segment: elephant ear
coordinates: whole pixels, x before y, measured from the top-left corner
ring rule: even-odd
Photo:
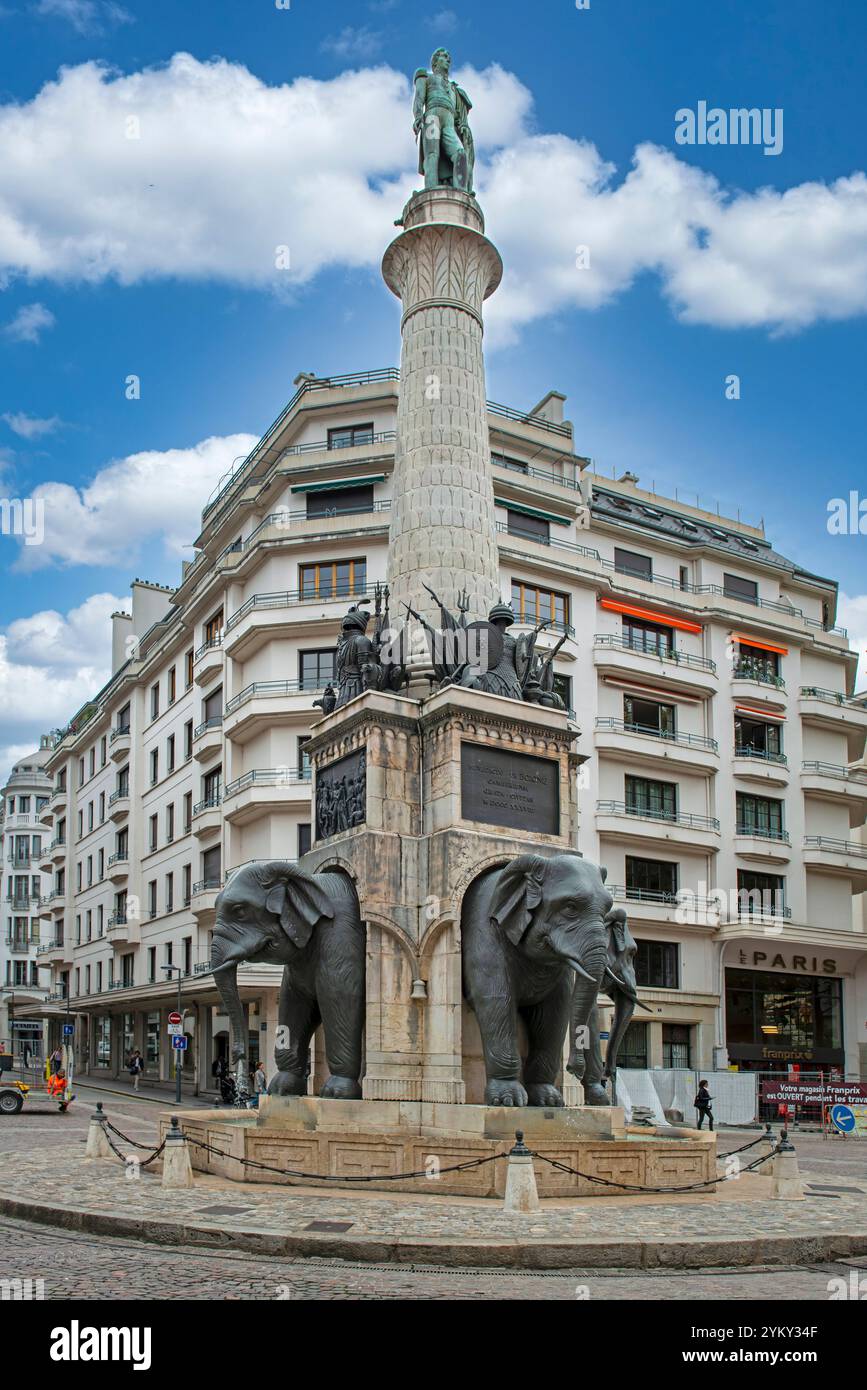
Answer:
[[[610,910],[605,919],[605,925],[609,928],[615,956],[619,958],[626,949],[627,941],[627,915],[625,909],[618,907]]]
[[[324,888],[314,877],[288,865],[277,863],[267,867],[263,874],[263,885],[266,891],[265,909],[279,918],[282,930],[298,948],[306,947],[316,926],[324,919],[333,919],[334,909],[330,898]]]
[[[545,859],[536,855],[523,855],[509,862],[500,872],[499,880],[491,905],[491,919],[505,934],[512,944],[519,945],[531,923],[533,914],[542,901],[542,888],[546,863]]]

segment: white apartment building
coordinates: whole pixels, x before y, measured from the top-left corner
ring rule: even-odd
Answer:
[[[867,704],[852,695],[856,658],[836,621],[836,584],[805,571],[775,552],[760,529],[645,492],[632,475],[606,481],[576,452],[562,394],[552,392],[529,414],[488,404],[503,598],[513,601],[518,630],[550,617],[559,688],[578,730],[580,851],[604,864],[638,941],[641,996],[650,1009],[632,1024],[622,1065],[867,1070],[867,935],[852,900],[867,887],[865,735]],[[112,679],[74,718],[46,761],[54,789],[43,814],[43,960],[51,965],[51,999],[42,1009],[56,1031],[65,1015],[75,1016],[78,1068],[115,1075],[135,1045],[155,1079],[170,1074],[166,1013],[181,999],[190,1046],[185,1061],[186,1084],[206,1089],[228,1032],[207,962],[216,895],[227,874],[249,860],[301,857],[311,842],[311,797],[303,744],[318,713],[313,704],[331,676],[340,620],[347,607],[385,579],[399,373],[390,369],[324,380],[306,374],[280,417],[204,508],[198,552],[173,591],[134,580],[131,617],[114,615]],[[274,968],[247,966],[239,974],[250,1017],[251,1051],[272,1066],[277,980]]]
[[[40,941],[42,884],[39,870],[45,829],[41,817],[51,792],[51,780],[45,770],[45,761],[55,742],[51,736],[44,736],[38,750],[16,762],[0,794],[0,864],[2,868],[2,936],[0,940],[0,1051],[11,1051],[18,1057],[43,1055],[43,1021],[37,1016],[22,1016],[21,1011],[41,1003],[47,996],[48,975],[41,968]]]

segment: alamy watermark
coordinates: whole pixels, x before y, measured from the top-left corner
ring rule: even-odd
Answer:
[[[699,100],[696,110],[681,108],[675,112],[675,142],[681,145],[762,145],[764,156],[778,156],[783,151],[783,108],[733,108],[728,110],[709,106],[705,100]]]
[[[41,545],[44,539],[44,501],[40,498],[0,498],[0,534],[22,537],[25,545]]]

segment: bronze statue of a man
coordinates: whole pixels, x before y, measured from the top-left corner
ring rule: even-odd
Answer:
[[[451,57],[447,49],[440,48],[432,55],[430,72],[423,68],[416,69],[414,79],[413,129],[419,140],[419,173],[424,175],[426,189],[448,186],[473,194],[474,144],[467,118],[472,105],[465,91],[450,78]]]

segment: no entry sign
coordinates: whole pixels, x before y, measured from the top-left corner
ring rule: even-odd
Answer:
[[[178,1011],[169,1012],[168,1019],[169,1024],[173,1024],[177,1025],[182,1023],[182,1016]]]

